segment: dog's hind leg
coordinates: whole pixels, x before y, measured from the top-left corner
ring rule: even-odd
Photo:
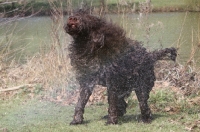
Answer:
[[[135,90],[139,103],[139,105],[141,112],[141,118],[142,122],[146,123],[150,123],[152,119],[152,116],[151,111],[148,105],[148,102],[147,102],[149,98],[149,91],[145,91],[145,92],[140,89],[141,90]]]
[[[118,98],[117,106],[117,110],[118,116],[123,116],[126,112],[127,104],[124,99],[124,97],[123,97],[119,99]]]
[[[84,120],[83,115],[85,106],[87,103],[89,98],[92,93],[92,87],[91,89],[87,87],[81,87],[80,96],[78,100],[78,102],[75,108],[75,112],[74,114],[73,121],[69,124],[71,125],[75,125],[84,123],[83,122],[83,118]]]

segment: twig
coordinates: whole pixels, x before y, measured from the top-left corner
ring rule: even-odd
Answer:
[[[17,3],[17,1],[13,1],[11,2],[6,2],[0,3],[0,5],[10,4]]]
[[[25,87],[30,87],[28,88],[35,86],[35,84],[25,84],[23,85],[17,86],[9,88],[4,89],[0,89],[0,92],[4,92],[17,90]]]
[[[187,12],[186,12],[183,23],[182,24],[182,25],[179,37],[177,41],[177,48],[180,48],[180,42],[183,30],[184,26],[187,16]]]
[[[42,9],[42,7],[40,10],[34,13],[29,16],[23,17],[15,16],[12,18],[3,19],[3,21],[0,21],[0,26],[2,26],[6,24],[10,23],[14,21],[17,21],[29,18],[34,16],[38,14]]]

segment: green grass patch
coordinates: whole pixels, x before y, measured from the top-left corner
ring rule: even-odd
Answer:
[[[95,105],[87,106],[85,110],[84,118],[84,124],[75,126],[70,126],[69,124],[72,119],[73,114],[74,110],[74,106],[66,106],[43,100],[37,99],[28,99],[23,97],[17,96],[10,100],[0,100],[0,131],[5,130],[17,132],[27,132],[25,131],[38,132],[50,131],[57,132],[81,132],[85,131],[96,132],[107,132],[114,131],[118,132],[122,131],[126,132],[131,131],[143,132],[148,131],[153,131],[157,132],[170,131],[183,132],[190,128],[194,130],[198,130],[200,126],[198,124],[194,124],[199,121],[200,115],[199,108],[192,112],[184,111],[172,113],[164,111],[166,105],[170,105],[175,106],[176,104],[172,105],[174,99],[172,99],[173,95],[167,95],[165,91],[160,91],[155,94],[151,95],[150,101],[150,105],[161,104],[165,104],[165,106],[160,106],[161,111],[152,109],[154,121],[150,124],[144,124],[138,121],[140,113],[137,101],[133,99],[129,99],[129,107],[127,108],[127,112],[125,116],[119,118],[119,125],[111,125],[107,126],[105,125],[106,119],[101,118],[106,115],[108,106],[107,104]],[[196,107],[191,107],[190,110]],[[132,100],[132,106],[130,102],[130,101]],[[196,125],[196,127],[193,126]]]

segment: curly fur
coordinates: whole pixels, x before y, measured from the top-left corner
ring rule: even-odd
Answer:
[[[82,10],[79,10],[69,17],[64,27],[65,31],[70,35],[71,35],[74,41],[69,47],[70,54],[71,64],[74,68],[81,88],[80,93],[80,97],[76,106],[73,120],[71,123],[72,125],[79,124],[83,123],[83,115],[85,106],[90,96],[95,85],[99,84],[107,87],[108,95],[108,101],[109,105],[108,114],[107,124],[117,124],[118,120],[118,116],[122,116],[126,113],[126,109],[127,105],[124,98],[130,95],[131,91],[135,91],[138,99],[141,112],[141,120],[146,123],[149,123],[151,120],[151,112],[147,102],[151,90],[154,85],[155,78],[154,71],[154,65],[157,60],[168,58],[175,61],[176,57],[176,48],[168,48],[152,52],[148,52],[144,47],[142,47],[140,42],[126,38],[125,33],[123,29],[117,26],[112,23],[107,22],[103,19],[93,16]]]

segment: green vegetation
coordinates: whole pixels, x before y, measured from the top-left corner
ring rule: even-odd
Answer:
[[[107,132],[114,131],[118,132],[123,131],[138,131],[136,132],[152,131],[157,132],[168,131],[185,132],[189,130],[197,131],[200,127],[199,120],[200,116],[199,112],[200,106],[193,107],[186,109],[182,109],[182,107],[180,111],[176,111],[177,105],[186,105],[186,103],[180,103],[170,96],[176,96],[169,90],[159,89],[156,93],[152,93],[150,99],[150,105],[154,114],[153,113],[154,121],[150,124],[144,124],[138,121],[139,116],[140,112],[137,101],[136,99],[131,99],[132,103],[127,110],[127,114],[119,119],[119,124],[117,125],[105,126],[106,119],[101,118],[107,114],[107,104],[103,104],[99,105],[97,104],[86,107],[84,116],[85,120],[83,125],[73,126],[68,125],[72,119],[73,112],[74,110],[74,106],[67,106],[57,103],[55,103],[38,98],[36,99],[29,99],[26,97],[17,96],[10,100],[0,100],[0,116],[1,120],[0,125],[0,131],[2,130],[6,131],[23,132],[29,131],[34,132],[54,131],[59,132],[65,131],[72,132],[81,132],[85,131],[96,132]],[[188,112],[188,109],[193,110],[193,111]],[[160,104],[159,108],[155,108]],[[164,100],[165,104],[162,104]]]

